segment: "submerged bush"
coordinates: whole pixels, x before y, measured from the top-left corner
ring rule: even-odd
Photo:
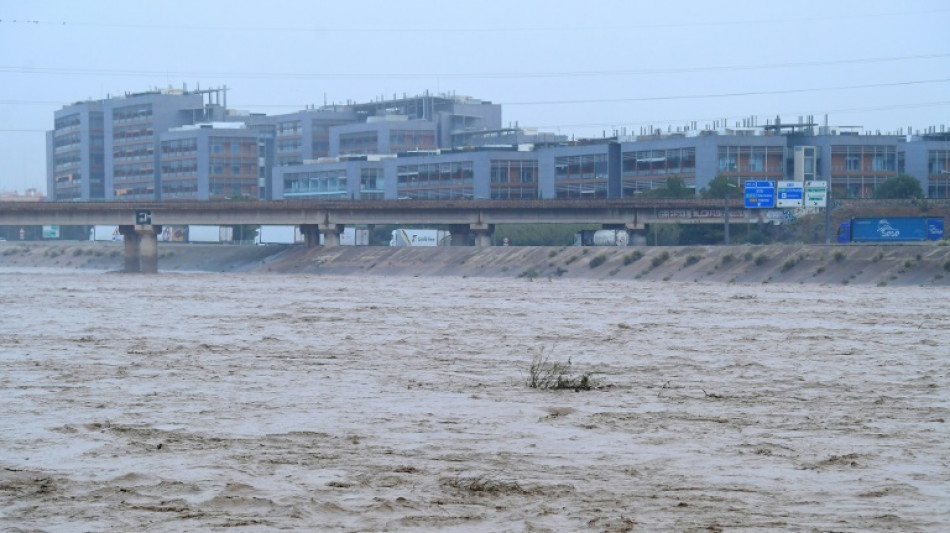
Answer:
[[[551,360],[549,354],[542,348],[537,355],[533,357],[529,367],[529,372],[526,383],[529,387],[544,390],[562,390],[566,389],[578,391],[591,389],[592,385],[590,372],[575,376],[572,371],[572,363],[569,357],[566,363]]]

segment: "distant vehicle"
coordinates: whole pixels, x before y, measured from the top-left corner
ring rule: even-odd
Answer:
[[[629,233],[625,230],[583,230],[575,233],[574,242],[574,246],[627,246],[629,243]]]
[[[277,244],[302,244],[305,240],[303,235],[300,231],[298,226],[292,225],[262,225],[260,227],[256,241],[258,245]]]
[[[339,235],[339,244],[342,246],[365,246],[369,245],[369,230],[364,228],[345,227],[343,231]],[[321,232],[320,237],[320,244],[324,246],[324,236]]]
[[[447,246],[451,244],[451,233],[446,230],[401,228],[393,231],[390,246],[396,247],[409,246]]]
[[[124,240],[122,235],[119,232],[119,227],[115,225],[95,225],[90,230],[90,241],[106,241],[121,242]]]
[[[936,241],[944,238],[944,218],[922,217],[874,217],[872,218],[853,218],[840,224],[837,237],[838,243],[863,242],[895,242]]]
[[[233,228],[230,226],[204,225],[189,225],[187,235],[188,242],[195,243],[218,243],[231,242],[233,239]]]
[[[261,225],[256,240],[257,245],[278,244],[305,244],[305,238],[297,225]],[[339,236],[339,244],[343,246],[365,246],[369,244],[369,230],[364,228],[345,227]],[[321,232],[319,239],[320,246],[324,244],[324,236]]]

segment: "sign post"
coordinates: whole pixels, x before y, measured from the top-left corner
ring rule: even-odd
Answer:
[[[775,202],[776,198],[775,191],[775,183],[771,181],[746,181],[744,195],[745,202],[744,206],[748,209],[771,209],[775,207]]]
[[[803,202],[803,182],[787,181],[780,181],[777,185],[777,194],[776,207],[801,207]]]
[[[827,189],[828,185],[827,181],[809,181],[805,183],[805,205],[809,207],[827,207]]]

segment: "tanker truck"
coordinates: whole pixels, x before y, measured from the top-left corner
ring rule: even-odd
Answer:
[[[629,243],[629,233],[625,230],[582,230],[574,234],[574,246],[627,246]]]

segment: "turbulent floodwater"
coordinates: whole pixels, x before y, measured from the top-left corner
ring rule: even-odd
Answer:
[[[179,274],[153,276],[9,271],[0,274],[0,528],[11,531],[510,531],[945,531],[950,525],[950,319],[949,290],[926,288],[792,286],[359,277]],[[590,372],[593,391],[537,390],[525,385],[535,358],[560,363],[574,378]]]

